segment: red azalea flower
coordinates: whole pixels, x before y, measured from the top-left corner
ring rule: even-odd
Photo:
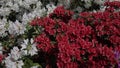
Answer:
[[[50,57],[46,59],[46,64],[48,68],[51,67],[55,67],[50,64],[53,62],[53,60],[50,60],[52,55],[53,57],[54,55],[54,65],[59,68],[81,68],[79,67],[86,68],[110,68],[110,66],[118,64],[116,61],[113,50],[117,50],[120,49],[118,46],[120,45],[120,22],[120,12],[115,12],[113,7],[119,6],[120,3],[118,2],[106,2],[105,6],[110,6],[109,8],[105,8],[107,9],[103,12],[98,12],[94,13],[88,12],[81,12],[79,18],[74,20],[74,19],[71,18],[74,13],[72,11],[68,10],[61,6],[56,8],[53,13],[51,13],[49,17],[46,17],[33,20],[31,25],[35,26],[38,25],[43,27],[41,28],[44,28],[43,34],[41,34],[35,38],[35,42],[37,43],[37,47],[44,52],[46,57]],[[118,48],[118,49],[116,48],[117,46]]]
[[[2,62],[3,57],[4,56],[0,54],[0,62]]]

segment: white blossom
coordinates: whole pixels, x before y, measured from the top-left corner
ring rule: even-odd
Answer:
[[[38,66],[33,66],[30,68],[38,68]]]
[[[8,58],[7,56],[3,62],[5,63],[5,67],[8,68],[22,68],[22,67],[24,64],[22,60],[17,61],[13,61],[11,57],[9,55]]]
[[[33,41],[33,39],[30,40],[30,44],[29,41],[28,39],[24,40],[24,43],[21,44],[21,48],[22,46],[21,50],[22,52],[22,49],[25,54],[24,50],[27,49],[28,55],[34,56],[33,55],[37,54],[37,50],[38,51],[36,47],[36,45]]]
[[[85,8],[89,8],[91,6],[91,2],[87,3],[83,6],[85,6]]]
[[[10,8],[4,7],[6,8],[1,7],[0,10],[0,14],[1,16],[5,16],[10,14]]]
[[[19,11],[19,7],[18,4],[14,4],[11,9],[15,10],[17,13]]]
[[[29,50],[28,53],[32,56],[38,53],[36,52],[38,51],[36,47],[36,44],[33,44]]]
[[[8,21],[4,18],[2,19],[0,19],[0,36],[5,36],[7,34],[5,33],[7,26],[6,28],[7,22]]]
[[[10,1],[6,3],[7,6],[12,7],[13,6],[13,2]]]
[[[22,68],[22,67],[24,64],[22,60],[16,62],[16,67],[18,68]]]
[[[100,11],[103,12],[105,11],[106,7],[107,6],[101,6]]]
[[[22,17],[22,22],[25,26],[32,18],[30,18],[25,12]]]
[[[10,54],[8,55],[11,56],[12,59],[17,60],[20,58],[21,58],[22,55],[21,54],[20,49],[19,51],[18,47],[13,47],[13,49],[12,49]]]
[[[52,4],[49,4],[46,6],[48,10],[47,11],[47,15],[48,15],[53,12],[53,10],[57,7]]]
[[[103,5],[106,0],[94,0],[94,2],[100,5]]]
[[[23,56],[28,55],[28,51],[26,50],[21,50],[21,55]]]
[[[17,33],[17,35],[22,34],[24,34],[24,32],[26,29],[24,25],[16,20],[16,22],[15,23],[11,22],[10,21],[8,30],[10,34],[16,35]]]
[[[16,68],[15,64],[16,63],[12,61],[9,55],[8,58],[7,56],[3,62],[5,63],[5,67],[8,68]]]
[[[0,54],[2,54],[2,52],[3,46],[2,48],[2,43],[0,43]]]

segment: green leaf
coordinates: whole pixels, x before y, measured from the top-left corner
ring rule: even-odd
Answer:
[[[33,66],[38,66],[38,68],[42,68],[42,66],[37,63],[32,63],[34,62],[30,59],[26,57],[27,58],[23,58],[25,59],[23,68],[31,68]]]

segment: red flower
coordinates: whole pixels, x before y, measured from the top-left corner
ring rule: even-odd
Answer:
[[[82,12],[80,13],[80,17],[77,19],[72,19],[73,12],[69,10],[66,10],[64,7],[60,6],[56,8],[52,14],[48,17],[41,18],[33,20],[32,23],[33,26],[38,25],[43,27],[44,29],[43,33],[38,36],[35,39],[36,44],[37,42],[37,47],[41,50],[46,54],[45,57],[54,56],[54,65],[55,65],[59,68],[81,68],[79,67],[86,68],[110,68],[110,66],[115,65],[117,64],[115,58],[114,54],[114,50],[120,50],[119,46],[120,44],[120,21],[120,12],[114,12],[115,8],[112,8],[120,5],[116,2],[106,2],[105,6],[110,6],[109,8],[105,8],[107,9],[103,12],[98,12],[94,13],[88,12]],[[55,67],[51,65],[53,61],[48,58],[45,60],[48,61],[46,64],[48,68],[51,67]],[[117,46],[118,48],[118,49],[116,48]]]
[[[52,48],[53,47],[50,42],[49,38],[47,38],[45,34],[42,34],[38,36],[35,40],[36,43],[37,41],[37,46],[38,48],[43,50],[45,52],[49,52]]]
[[[2,62],[3,57],[4,56],[0,54],[0,62]]]

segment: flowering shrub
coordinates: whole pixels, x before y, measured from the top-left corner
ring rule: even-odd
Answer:
[[[119,61],[120,55],[120,9],[119,11],[120,6],[120,2],[116,0],[117,1],[111,0],[0,0],[0,68],[119,68],[120,66],[120,59]]]
[[[32,21],[31,24],[33,27],[37,28],[41,27],[41,32],[35,37],[34,42],[36,42],[37,46],[41,53],[40,54],[44,53],[43,54],[43,56],[39,58],[43,58],[46,60],[40,63],[46,63],[46,68],[81,68],[79,67],[86,68],[104,68],[119,67],[119,58],[118,60],[119,55],[120,35],[120,27],[119,29],[120,23],[120,19],[119,21],[120,16],[119,11],[115,11],[118,9],[115,7],[119,7],[120,2],[114,1],[116,2],[106,2],[105,5],[106,7],[104,12],[99,12],[101,11],[95,12],[82,12],[80,13],[78,18],[76,19],[72,19],[72,17],[74,14],[74,12],[73,11],[64,9],[64,7],[60,6],[55,9],[54,12],[49,15],[49,17],[37,18]],[[116,3],[115,5],[112,3]],[[38,31],[40,30],[39,28]],[[117,53],[116,51],[117,49]]]
[[[29,34],[31,32],[33,32],[33,28],[29,25],[29,22],[36,17],[41,17],[46,16],[53,11],[56,6],[55,6],[52,4],[46,4],[44,7],[40,0],[0,0],[0,68],[29,68],[40,67],[40,64],[38,64],[32,61],[33,56],[37,54],[38,50],[36,47],[36,43],[33,42],[33,33]]]

